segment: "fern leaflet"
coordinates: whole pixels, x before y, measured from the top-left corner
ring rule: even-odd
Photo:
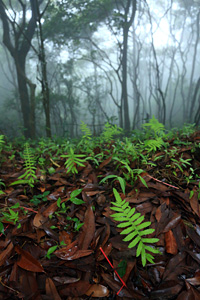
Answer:
[[[121,222],[116,226],[120,228],[126,228],[119,234],[124,234],[127,236],[122,240],[129,242],[128,248],[132,248],[137,246],[136,257],[141,256],[142,264],[144,267],[147,262],[154,263],[154,258],[152,254],[158,254],[160,251],[150,246],[145,244],[151,244],[155,243],[160,240],[156,238],[149,238],[145,236],[151,234],[156,230],[152,228],[148,228],[151,224],[151,222],[144,222],[144,216],[139,213],[135,213],[135,208],[131,208],[129,204],[126,200],[122,200],[119,194],[116,189],[113,189],[114,195],[117,202],[111,202],[114,206],[111,207],[112,210],[116,211],[116,213],[111,215],[115,220]]]
[[[83,134],[82,139],[89,139],[87,140],[91,139],[92,134],[90,129],[88,128],[87,124],[85,124],[82,120],[81,123],[80,128]]]
[[[25,171],[24,174],[19,177],[19,180],[15,181],[16,182],[11,183],[11,185],[22,184],[29,184],[30,187],[34,187],[34,183],[37,178],[37,177],[35,174],[36,166],[35,168],[36,163],[36,159],[34,155],[31,150],[29,143],[25,143],[24,147],[25,147],[23,154],[24,162],[24,167]]]

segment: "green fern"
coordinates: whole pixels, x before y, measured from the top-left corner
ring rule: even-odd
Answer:
[[[4,135],[0,135],[0,153],[2,150],[3,146],[5,142],[4,139]]]
[[[157,238],[149,238],[145,236],[151,234],[156,230],[152,228],[148,228],[151,224],[151,222],[144,222],[144,216],[139,213],[135,213],[135,208],[131,208],[129,204],[126,200],[122,200],[119,194],[116,189],[113,189],[114,195],[117,202],[111,202],[114,206],[110,208],[118,213],[116,213],[111,215],[115,220],[121,222],[116,226],[120,228],[126,228],[119,234],[124,234],[127,236],[122,240],[129,242],[128,248],[132,248],[137,246],[136,257],[141,256],[142,265],[145,266],[147,262],[154,263],[154,257],[151,253],[156,254],[160,254],[160,251],[148,245],[148,244],[152,244],[157,242],[160,240]]]
[[[80,166],[84,167],[85,165],[86,160],[85,155],[81,154],[75,154],[73,149],[71,148],[70,147],[70,151],[68,155],[62,155],[60,156],[67,159],[65,163],[65,167],[67,168],[67,173],[71,173],[73,174],[78,173],[76,166]]]
[[[163,134],[165,128],[164,125],[157,120],[153,114],[152,120],[151,118],[149,122],[150,123],[146,123],[142,125],[144,129],[145,128],[148,132],[149,130],[149,133],[153,133],[154,136],[157,137],[160,135],[164,135]]]
[[[36,167],[35,168],[36,163],[36,159],[30,147],[29,143],[25,143],[24,148],[23,156],[24,160],[24,168],[25,170],[24,174],[19,177],[19,180],[16,181],[11,184],[12,185],[23,184],[27,184],[31,187],[34,187],[35,180],[37,179],[37,176],[35,175]]]
[[[100,138],[105,142],[108,142],[113,139],[114,136],[117,135],[121,134],[123,131],[123,129],[119,127],[116,126],[118,125],[112,125],[107,122],[105,125],[105,126]]]
[[[82,139],[90,140],[92,135],[91,131],[88,127],[87,124],[85,124],[82,120],[81,123],[80,128],[83,134]]]
[[[160,137],[155,138],[157,139],[149,139],[144,141],[144,147],[146,151],[147,149],[147,152],[152,152],[156,151],[156,150],[161,148],[166,145],[162,138]]]

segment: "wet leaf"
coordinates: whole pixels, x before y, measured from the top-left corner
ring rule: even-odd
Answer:
[[[17,245],[15,246],[15,250],[20,256],[20,258],[16,265],[20,266],[23,270],[24,269],[28,271],[35,272],[44,272],[44,270],[41,264],[28,252],[22,249]]]
[[[48,299],[61,300],[61,298],[58,293],[55,285],[51,278],[48,277],[46,280],[46,295],[50,298]]]
[[[88,296],[93,297],[107,297],[109,294],[109,289],[108,291],[107,287],[104,286],[99,284],[93,284],[87,291],[85,294]]]
[[[166,252],[171,254],[176,255],[178,251],[178,249],[175,237],[174,236],[172,231],[170,229],[169,231],[165,233],[165,238],[166,248]]]

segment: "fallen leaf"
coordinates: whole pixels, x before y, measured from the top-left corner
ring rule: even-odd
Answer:
[[[178,251],[178,249],[175,237],[174,236],[172,231],[170,229],[169,231],[165,233],[165,238],[166,248],[166,252],[171,254],[176,255]]]
[[[45,272],[41,264],[28,252],[24,250],[17,245],[15,246],[15,250],[20,256],[20,258],[16,265],[20,266],[23,270],[24,269],[28,271],[35,272]]]
[[[2,266],[6,260],[10,255],[12,251],[14,246],[12,242],[10,242],[6,249],[1,252],[0,255],[0,266]]]
[[[109,289],[108,291],[107,287],[104,286],[99,284],[93,284],[87,291],[85,294],[90,297],[107,297],[109,294]]]
[[[80,249],[85,250],[87,250],[94,236],[95,230],[95,219],[93,210],[92,205],[89,205],[86,211],[84,219],[84,224],[81,229],[81,234],[80,232],[78,244]]]
[[[58,293],[55,285],[51,278],[47,277],[49,278],[46,278],[46,286],[45,284],[46,291],[46,295],[50,298],[48,299],[57,300],[61,300],[61,298]]]

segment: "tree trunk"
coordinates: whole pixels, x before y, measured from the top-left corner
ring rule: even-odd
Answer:
[[[128,39],[128,34],[129,28],[125,25],[123,29],[123,44],[122,63],[122,102],[123,106],[124,122],[124,128],[126,132],[128,132],[130,131],[130,127],[129,108],[128,103],[127,84],[127,57]]]
[[[15,60],[17,75],[18,89],[20,98],[21,108],[24,124],[24,134],[26,138],[32,137],[31,121],[30,116],[30,109],[29,96],[25,74],[25,58],[22,58],[18,60],[16,58]],[[35,125],[36,124],[32,125],[35,126]]]
[[[130,27],[132,24],[134,20],[136,9],[136,0],[128,0],[126,5],[124,14],[123,35],[123,41],[122,58],[121,62],[122,66],[122,89],[121,102],[123,110],[124,124],[124,128],[126,132],[130,132],[130,126],[129,107],[128,103],[127,82],[127,63],[128,43],[128,35]],[[131,15],[128,21],[128,17],[129,13],[131,6],[132,8]]]
[[[38,20],[39,30],[39,54],[39,58],[41,65],[41,70],[42,76],[41,83],[42,87],[43,105],[45,114],[46,124],[46,136],[50,138],[51,138],[51,130],[50,111],[50,97],[48,80],[47,75],[47,67],[45,51],[44,44],[43,32],[42,27],[41,20],[42,14],[40,14],[38,0],[36,1],[37,9]]]

